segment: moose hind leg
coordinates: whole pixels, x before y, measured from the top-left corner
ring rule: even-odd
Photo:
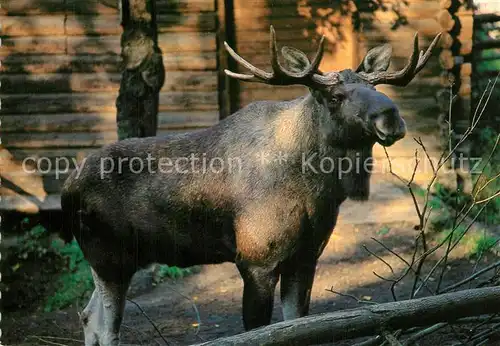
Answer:
[[[315,257],[307,256],[295,256],[283,264],[281,274],[280,293],[282,305],[282,311],[284,320],[290,320],[308,315],[311,296],[311,291],[315,273],[315,269],[317,261]]]
[[[238,267],[244,283],[243,300],[243,321],[245,330],[249,330],[270,324],[271,320],[274,301],[274,294],[278,278],[278,272],[276,268],[271,269],[239,263]]]
[[[99,299],[99,305],[97,311],[97,316],[94,318],[98,325],[97,330],[97,337],[100,346],[119,346],[119,337],[120,327],[122,322],[126,299],[126,295],[130,281],[130,277],[119,280],[105,280],[92,268],[92,273]]]

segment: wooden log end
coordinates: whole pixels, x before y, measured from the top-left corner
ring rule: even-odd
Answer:
[[[455,20],[450,13],[446,10],[442,10],[438,12],[437,16],[437,20],[441,27],[446,31],[450,31],[455,25]]]
[[[440,75],[440,85],[441,85],[446,88],[448,88],[455,83],[455,76],[451,73],[447,71],[443,71]]]
[[[465,83],[463,80],[462,83],[459,89],[458,94],[460,96],[465,98],[470,96],[471,94],[471,85],[469,81],[469,83]]]
[[[461,65],[460,71],[460,75],[462,78],[467,76],[470,77],[472,73],[472,64],[470,63],[465,63]]]
[[[442,68],[448,70],[454,67],[454,58],[452,53],[451,50],[445,49],[443,49],[440,54],[439,57],[439,62]]]
[[[441,9],[446,9],[450,8],[452,4],[452,0],[440,0],[439,5]]]
[[[453,44],[454,39],[453,38],[448,32],[444,32],[441,37],[440,42],[441,48],[446,49],[450,49]]]
[[[465,41],[467,42],[463,42],[461,46],[460,51],[459,51],[461,55],[467,55],[471,53],[472,51],[473,45],[472,41]]]

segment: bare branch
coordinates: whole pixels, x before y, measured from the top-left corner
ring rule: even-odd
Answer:
[[[389,268],[393,275],[395,274],[393,269],[391,265],[379,256],[374,253],[370,250],[369,250],[367,246],[363,244],[362,246],[365,250],[366,251],[370,254],[375,257],[382,262]]]
[[[350,298],[354,300],[358,303],[371,304],[378,304],[375,302],[369,301],[357,298],[356,296],[349,294],[342,293],[333,290],[333,286],[329,289],[325,289],[330,292],[338,295],[344,297]]]

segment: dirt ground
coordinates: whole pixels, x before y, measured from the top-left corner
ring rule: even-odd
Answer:
[[[155,323],[170,345],[189,345],[243,332],[241,317],[241,306],[242,282],[234,264],[203,266],[199,272],[183,279],[161,283],[152,290],[133,299]],[[360,305],[354,299],[332,293],[328,289],[377,302],[387,302],[392,300],[389,288],[390,284],[377,278],[373,272],[389,277],[391,272],[385,265],[363,249],[364,244],[379,256],[390,263],[395,271],[401,271],[404,266],[369,238],[375,237],[399,253],[409,255],[415,233],[413,223],[397,222],[387,224],[339,225],[319,262],[312,293],[311,314],[316,314],[358,307]],[[5,316],[3,323],[3,340],[8,345],[58,345],[81,345],[83,337],[77,313],[86,302],[82,302],[79,308],[75,306],[59,312],[26,316]],[[135,305],[128,301],[122,331],[123,344],[138,345],[165,345],[151,324]],[[449,269],[446,274],[443,287],[467,277],[473,268],[472,261],[458,259],[465,253],[458,253],[451,259]],[[454,335],[465,332],[459,328],[444,330],[432,338],[422,340],[421,345],[453,345]],[[273,322],[281,321],[279,291],[277,288]],[[398,299],[406,299],[411,280],[407,280],[397,291]],[[486,256],[479,266],[489,265],[495,258]],[[387,233],[379,231],[383,228],[388,229]],[[350,341],[342,345],[351,345]],[[194,305],[199,314],[198,318]]]

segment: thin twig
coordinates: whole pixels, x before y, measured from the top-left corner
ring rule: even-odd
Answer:
[[[187,296],[170,286],[167,287],[190,302],[191,304],[195,313],[197,321],[197,328],[195,332],[195,335],[199,335],[198,334],[200,330],[201,323],[201,319],[199,311],[194,301],[194,300]]]
[[[477,330],[482,327],[482,326],[487,324],[491,322],[498,314],[492,314],[487,320],[483,321],[474,327],[470,332],[472,334]]]
[[[42,337],[33,337],[40,341],[50,345],[61,346],[68,346],[68,345],[47,340]],[[79,342],[81,342],[80,340]]]
[[[392,346],[403,346],[399,340],[397,340],[397,337],[395,333],[394,335],[386,331],[383,331],[382,334],[384,337],[387,343],[388,343]],[[386,343],[384,342],[382,345],[383,345]]]
[[[162,334],[156,325],[153,321],[146,313],[139,304],[134,301],[131,299],[127,298],[127,302],[128,301],[135,305],[141,312],[151,324],[154,328],[158,334],[165,343],[166,345],[170,345],[168,341],[166,339]]]
[[[139,334],[148,339],[150,339],[150,338],[147,334],[136,328],[129,326],[125,324],[122,324],[122,328],[123,327],[132,331],[136,334],[136,339],[142,346],[143,344],[143,342],[141,340],[137,338],[137,334]],[[161,344],[158,340],[154,339],[157,344],[161,346]]]
[[[448,323],[443,322],[434,325],[430,327],[424,329],[418,332],[411,336],[406,340],[404,344],[405,346],[409,346],[411,345],[420,339],[433,333],[449,325],[448,324]]]
[[[392,254],[402,261],[403,263],[407,265],[407,266],[411,271],[415,273],[414,269],[413,269],[411,264],[400,255],[391,249],[382,242],[373,237],[371,237],[372,240],[376,242],[385,249]],[[425,286],[432,295],[433,292],[427,284],[425,284]]]
[[[479,276],[487,272],[500,266],[500,261],[498,261],[494,263],[483,269],[463,280],[459,282],[449,286],[443,289],[440,293],[445,293],[450,291],[467,283],[473,280]]]
[[[377,302],[368,301],[366,300],[360,299],[353,295],[344,293],[341,293],[337,291],[333,290],[333,286],[329,289],[325,289],[325,290],[338,295],[344,297],[350,298],[354,300],[358,303],[372,304],[373,305],[377,304]]]
[[[395,274],[395,273],[391,265],[382,258],[376,254],[369,250],[367,246],[363,244],[362,246],[365,250],[366,251],[370,254],[375,257],[382,262],[389,268],[393,275]]]
[[[352,345],[355,346],[371,346],[378,345],[382,339],[382,336],[378,335],[374,337],[359,343]]]
[[[65,341],[70,341],[77,342],[81,343],[83,341],[81,340],[80,340],[72,338],[61,337],[51,336],[44,336],[33,335],[27,337],[36,338],[40,338],[56,340]]]
[[[433,173],[436,174],[437,172],[436,170],[433,162],[429,155],[427,150],[420,136],[418,139],[414,138],[414,139],[418,145],[422,147],[425,154],[429,163],[430,163]]]

